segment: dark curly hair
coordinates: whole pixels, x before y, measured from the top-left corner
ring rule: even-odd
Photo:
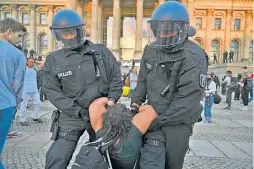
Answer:
[[[110,106],[107,108],[107,112],[103,114],[103,127],[106,131],[106,132],[108,139],[113,139],[116,137],[120,138],[125,137],[126,137],[131,127],[131,120],[133,116],[130,110],[123,104],[115,104],[114,106]]]

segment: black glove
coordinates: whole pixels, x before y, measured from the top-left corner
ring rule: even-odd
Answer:
[[[136,115],[139,111],[139,107],[140,107],[138,104],[134,103],[133,102],[130,106],[130,107],[132,114]]]
[[[200,116],[197,122],[201,122],[202,121],[202,117]]]
[[[151,123],[151,125],[149,127],[149,131],[155,131],[161,128],[162,125],[160,120],[157,118]]]

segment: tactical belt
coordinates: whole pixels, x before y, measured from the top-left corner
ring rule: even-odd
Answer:
[[[165,143],[160,141],[154,140],[148,139],[150,140],[146,140],[145,143],[146,144],[151,145],[157,147],[165,147]]]
[[[66,132],[60,131],[59,133],[59,137],[74,141],[78,141],[80,137],[80,135],[74,135]]]

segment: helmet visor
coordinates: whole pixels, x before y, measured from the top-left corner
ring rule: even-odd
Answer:
[[[188,30],[187,28],[188,24],[184,23],[169,22],[163,21],[148,21],[148,45],[152,47],[159,48],[168,48],[176,46],[180,44],[186,40],[188,34],[187,31]]]
[[[83,25],[78,27],[62,28],[51,28],[52,34],[54,38],[56,41],[60,41],[64,44],[63,48],[75,48],[81,45],[85,40],[85,33]]]

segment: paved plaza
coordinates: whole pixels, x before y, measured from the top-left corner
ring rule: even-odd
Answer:
[[[233,105],[231,110],[222,110],[226,106],[222,101],[220,105],[214,105],[212,112],[213,124],[207,124],[202,122],[195,125],[193,134],[190,141],[190,151],[186,158],[185,157],[184,169],[252,169],[253,167],[253,104],[249,105],[249,112],[242,112],[237,109],[240,105],[240,101],[233,101]],[[19,125],[19,112],[17,115],[15,126],[23,135],[23,136],[15,138],[9,138],[7,141],[2,158],[6,169],[43,169],[45,161],[45,154],[52,142],[50,139],[51,135],[49,132],[51,113],[55,108],[48,101],[44,101],[41,106],[42,119],[45,120],[43,124],[34,123],[31,118],[29,118],[30,126],[24,127]],[[75,155],[76,155],[81,146],[87,140],[87,136],[85,133],[80,140]],[[122,103],[129,104],[129,100],[124,98],[120,100]],[[31,117],[31,109],[28,110]],[[72,163],[75,157],[74,156],[71,163]]]

